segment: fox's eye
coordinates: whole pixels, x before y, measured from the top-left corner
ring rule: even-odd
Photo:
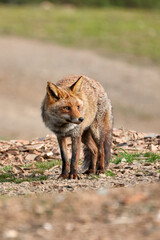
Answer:
[[[72,110],[71,109],[71,107],[67,106],[63,108],[66,109],[68,111]]]
[[[78,111],[80,108],[79,104],[77,107]]]

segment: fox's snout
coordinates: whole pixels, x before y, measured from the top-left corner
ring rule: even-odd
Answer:
[[[78,120],[81,122],[83,122],[84,118],[82,117],[81,116]]]
[[[80,124],[82,121],[83,123],[84,118],[82,117],[77,118],[73,117],[72,117],[69,119],[66,120],[71,123]]]
[[[81,124],[79,123],[83,122],[84,118],[83,117],[79,117],[77,120],[77,124]]]

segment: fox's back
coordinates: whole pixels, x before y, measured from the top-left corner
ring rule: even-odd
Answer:
[[[93,93],[94,93],[98,96],[100,94],[105,94],[105,91],[101,84],[95,80],[90,78],[83,75],[84,76],[82,76],[84,80],[83,82],[82,91],[87,95]],[[58,81],[56,85],[61,87],[64,88],[69,87],[81,76],[75,75],[70,75],[72,76],[68,76],[59,81]]]

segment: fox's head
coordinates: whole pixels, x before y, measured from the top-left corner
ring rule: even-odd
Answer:
[[[48,82],[47,87],[47,94],[46,109],[50,119],[51,119],[55,122],[61,124],[70,123],[79,124],[84,120],[83,111],[82,91],[83,78],[79,77],[77,81],[72,85],[69,87],[64,87],[62,88],[50,82]]]

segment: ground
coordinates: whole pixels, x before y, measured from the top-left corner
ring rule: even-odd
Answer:
[[[1,225],[0,229],[1,239],[14,239],[18,240],[22,239],[26,240],[51,239],[74,239],[103,240],[108,239],[112,240],[127,239],[136,240],[149,239],[159,240],[160,230],[160,208],[159,197],[160,199],[159,183],[155,184],[149,185],[140,185],[135,188],[122,188],[111,190],[101,190],[94,192],[66,194],[57,195],[53,194],[37,197],[25,197],[1,199],[0,203]]]
[[[108,94],[113,106],[114,119],[114,126],[117,127],[125,126],[126,129],[133,129],[148,132],[159,132],[159,123],[160,113],[159,108],[160,96],[159,92],[160,86],[159,75],[160,77],[160,68],[154,64],[143,64],[139,62],[128,62],[121,59],[116,59],[110,56],[104,56],[88,50],[81,50],[59,46],[54,44],[50,44],[39,41],[13,37],[1,37],[0,38],[0,123],[0,139],[31,139],[39,136],[43,137],[49,132],[45,127],[41,119],[40,112],[40,106],[45,94],[46,82],[51,81],[55,83],[64,76],[72,74],[84,74],[101,82]]]
[[[114,240],[123,239],[139,240],[144,239],[153,239],[158,240],[160,233],[160,204],[159,200],[160,196],[159,188],[160,176],[160,135],[156,134],[147,134],[134,131],[125,131],[122,129],[114,129],[113,136],[112,157],[110,165],[104,174],[87,176],[80,173],[81,180],[66,180],[58,179],[61,169],[61,164],[59,152],[55,136],[48,136],[45,138],[35,139],[31,141],[25,140],[0,141],[1,172],[0,175],[0,191],[1,195],[0,202],[0,215],[3,216],[0,220],[0,231],[1,239],[35,239],[85,239],[83,238],[99,240],[110,239]],[[68,141],[68,150],[70,153],[70,141]],[[81,156],[83,159],[83,154],[81,151]],[[81,165],[79,165],[79,170],[81,169]]]
[[[144,65],[101,56],[89,51],[67,48],[34,40],[28,40],[20,38],[0,37],[0,130],[1,134],[0,139],[17,139],[8,141],[0,140],[0,239],[30,240],[47,239],[75,239],[103,240],[107,239],[116,240],[128,239],[133,240],[151,239],[159,240],[160,230],[160,205],[159,201],[160,195],[159,187],[160,177],[160,134],[148,134],[148,132],[159,132],[159,102],[160,98],[159,91],[159,68],[150,64]],[[41,121],[40,114],[40,105],[45,93],[46,81],[51,81],[55,82],[62,77],[71,73],[88,75],[100,81],[107,91],[114,107],[115,126],[123,126],[147,132],[127,131],[120,129],[114,129],[113,136],[112,157],[109,167],[104,174],[87,176],[80,173],[80,180],[57,179],[62,169],[58,145],[55,136],[51,135],[44,137],[48,132]],[[83,155],[82,150],[79,167],[80,172]],[[69,154],[71,145],[68,140],[68,148]],[[36,138],[30,141],[26,139]]]

